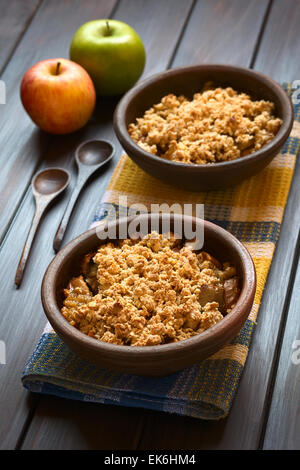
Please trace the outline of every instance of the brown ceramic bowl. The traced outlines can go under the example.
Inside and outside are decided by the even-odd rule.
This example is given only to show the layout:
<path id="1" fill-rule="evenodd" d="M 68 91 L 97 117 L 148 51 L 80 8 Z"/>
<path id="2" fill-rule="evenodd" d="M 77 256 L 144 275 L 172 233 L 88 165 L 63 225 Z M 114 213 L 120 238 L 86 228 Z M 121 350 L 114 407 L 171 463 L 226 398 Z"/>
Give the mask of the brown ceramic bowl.
<path id="1" fill-rule="evenodd" d="M 168 183 L 190 190 L 203 190 L 220 189 L 234 185 L 258 172 L 268 165 L 280 150 L 290 134 L 293 122 L 293 110 L 291 102 L 288 96 L 281 86 L 272 79 L 258 72 L 249 69 L 226 65 L 200 65 L 190 67 L 173 69 L 153 76 L 140 83 L 133 88 L 122 98 L 117 107 L 114 116 L 114 129 L 121 144 L 131 159 L 146 172 Z M 248 93 L 254 100 L 271 100 L 275 105 L 275 114 L 282 119 L 283 123 L 275 138 L 258 151 L 252 154 L 232 161 L 206 165 L 194 165 L 166 160 L 142 149 L 131 139 L 127 130 L 128 125 L 143 115 L 145 111 L 160 101 L 162 97 L 170 93 L 182 94 L 191 99 L 195 92 L 200 92 L 206 81 L 211 81 L 216 85 L 224 87 L 230 86 L 238 91 Z"/>
<path id="2" fill-rule="evenodd" d="M 156 376 L 169 374 L 181 369 L 188 367 L 214 353 L 227 343 L 238 333 L 248 316 L 253 303 L 256 286 L 255 268 L 248 252 L 242 244 L 228 232 L 216 225 L 205 221 L 204 226 L 204 249 L 221 261 L 230 261 L 237 269 L 240 280 L 241 293 L 236 305 L 229 314 L 213 327 L 189 339 L 175 343 L 153 346 L 147 346 L 141 347 L 116 345 L 100 341 L 86 335 L 70 325 L 60 312 L 63 299 L 63 289 L 71 278 L 79 274 L 80 270 L 80 265 L 85 254 L 95 250 L 103 243 L 107 242 L 98 238 L 96 227 L 84 233 L 65 246 L 55 257 L 49 266 L 45 274 L 42 285 L 42 301 L 45 312 L 53 328 L 65 343 L 82 357 L 105 368 L 127 373 Z M 193 222 L 193 227 L 199 226 L 204 222 L 199 219 L 187 216 L 167 214 L 145 214 L 136 217 L 141 221 L 146 223 L 146 233 L 151 232 L 150 219 L 155 220 L 158 226 L 158 230 L 162 233 L 162 223 L 170 222 L 170 231 L 174 230 L 174 221 L 183 227 L 183 223 L 189 220 Z M 116 226 L 118 234 L 119 228 L 128 227 L 133 217 L 110 223 L 110 227 Z"/>

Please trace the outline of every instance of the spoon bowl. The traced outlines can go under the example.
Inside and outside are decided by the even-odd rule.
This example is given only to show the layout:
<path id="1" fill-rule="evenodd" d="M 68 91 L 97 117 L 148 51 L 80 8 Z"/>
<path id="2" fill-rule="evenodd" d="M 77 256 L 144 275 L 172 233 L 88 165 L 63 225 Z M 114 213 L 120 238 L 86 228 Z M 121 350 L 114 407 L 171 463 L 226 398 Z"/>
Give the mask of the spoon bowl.
<path id="1" fill-rule="evenodd" d="M 83 165 L 92 166 L 102 164 L 112 157 L 114 149 L 111 143 L 107 141 L 99 140 L 95 140 L 93 141 L 87 141 L 82 144 L 77 148 L 75 157 L 78 165 L 82 164 Z"/>
<path id="2" fill-rule="evenodd" d="M 32 181 L 32 188 L 35 195 L 39 195 L 44 196 L 63 191 L 66 187 L 69 181 L 69 174 L 65 170 L 58 168 L 49 168 L 40 172 L 36 174 Z"/>

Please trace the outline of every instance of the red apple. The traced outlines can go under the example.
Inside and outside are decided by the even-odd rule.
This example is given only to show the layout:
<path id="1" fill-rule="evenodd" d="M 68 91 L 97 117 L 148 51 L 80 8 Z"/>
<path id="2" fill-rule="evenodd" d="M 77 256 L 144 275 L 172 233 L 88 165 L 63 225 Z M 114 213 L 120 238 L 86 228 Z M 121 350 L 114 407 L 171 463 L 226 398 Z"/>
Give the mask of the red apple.
<path id="1" fill-rule="evenodd" d="M 22 80 L 20 93 L 22 102 L 25 109 L 33 121 L 43 130 L 55 134 L 66 134 L 77 130 L 84 126 L 90 118 L 93 112 L 96 101 L 96 95 L 93 83 L 88 73 L 78 64 L 72 61 L 62 58 L 52 59 L 42 61 L 31 67 L 25 74 Z"/>

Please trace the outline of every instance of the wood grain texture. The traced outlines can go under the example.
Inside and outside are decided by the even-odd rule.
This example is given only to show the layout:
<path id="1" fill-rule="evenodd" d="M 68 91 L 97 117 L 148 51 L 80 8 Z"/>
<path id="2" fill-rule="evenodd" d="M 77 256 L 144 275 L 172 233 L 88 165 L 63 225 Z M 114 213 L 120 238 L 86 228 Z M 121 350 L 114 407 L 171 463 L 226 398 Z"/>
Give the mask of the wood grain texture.
<path id="1" fill-rule="evenodd" d="M 264 441 L 263 448 L 270 450 L 299 450 L 300 446 L 300 390 L 299 386 L 300 380 L 300 332 L 299 315 L 300 293 L 300 264 L 298 260 L 298 268 L 294 284 L 282 343 L 280 353 L 279 364 L 276 377 Z"/>
<path id="2" fill-rule="evenodd" d="M 171 66 L 174 67 L 205 63 L 223 63 L 237 65 L 246 67 L 250 65 L 255 48 L 260 32 L 265 14 L 268 8 L 269 0 L 253 0 L 249 2 L 237 0 L 212 0 L 208 1 L 198 1 L 196 4 Z"/>
<path id="3" fill-rule="evenodd" d="M 26 440 L 23 448 L 38 449 L 75 450 L 103 449 L 120 450 L 137 449 L 138 439 L 143 427 L 143 412 L 138 409 L 89 403 L 81 403 L 52 396 L 48 396 L 41 400 L 34 417 L 34 422 L 29 431 L 29 436 Z"/>
<path id="4" fill-rule="evenodd" d="M 272 6 L 255 63 L 255 68 L 270 75 L 279 82 L 292 81 L 300 78 L 299 43 L 300 4 L 298 0 L 273 0 Z"/>
<path id="5" fill-rule="evenodd" d="M 2 245 L 0 265 L 2 266 L 0 285 L 1 295 L 7 299 L 2 305 L 3 313 L 0 318 L 0 330 L 7 346 L 10 367 L 0 368 L 0 398 L 7 404 L 0 426 L 0 447 L 9 448 L 16 446 L 22 428 L 30 410 L 27 404 L 26 394 L 20 383 L 20 376 L 26 360 L 31 353 L 42 331 L 45 321 L 40 300 L 40 285 L 45 270 L 53 256 L 52 241 L 65 205 L 74 185 L 76 172 L 73 153 L 77 145 L 84 140 L 99 138 L 111 139 L 116 145 L 117 153 L 114 163 L 102 170 L 92 179 L 76 205 L 66 236 L 66 241 L 87 229 L 116 162 L 121 150 L 115 139 L 112 127 L 112 114 L 117 101 L 101 99 L 98 104 L 96 111 L 90 123 L 83 130 L 68 136 L 49 137 L 32 128 L 30 122 L 27 129 L 23 129 L 23 140 L 19 144 L 19 157 L 15 154 L 15 165 L 22 165 L 21 158 L 25 149 L 29 160 L 24 166 L 24 189 L 28 186 L 31 159 L 35 161 L 35 170 L 50 166 L 63 166 L 72 173 L 72 184 L 60 201 L 46 214 L 35 240 L 21 289 L 17 292 L 13 286 L 13 276 L 34 208 L 32 192 L 28 189 Z M 158 56 L 149 50 L 147 65 L 149 72 L 152 68 L 165 68 L 170 60 L 179 35 L 192 5 L 192 1 L 184 2 L 184 10 L 180 0 L 172 1 L 173 8 L 162 10 L 158 1 L 139 1 L 141 18 L 148 18 L 149 26 L 137 30 L 146 44 L 152 41 L 152 31 L 156 29 L 156 40 L 162 43 Z M 116 446 L 122 446 L 124 439 L 124 428 L 117 428 L 107 434 L 100 433 L 96 436 L 91 435 L 93 427 L 84 417 L 84 410 L 74 418 L 74 403 L 64 399 L 62 407 L 69 420 L 76 419 L 82 433 L 70 436 L 69 448 L 83 448 L 92 440 L 94 448 L 101 448 L 113 439 Z M 35 36 L 35 42 L 43 41 L 43 35 L 47 36 L 54 49 L 58 34 L 56 30 L 52 34 L 46 27 L 54 8 L 53 1 L 47 3 L 48 7 L 40 10 L 31 25 L 29 37 Z M 44 433 L 54 436 L 64 435 L 65 421 L 59 421 L 61 426 L 47 415 L 48 399 L 42 398 L 44 415 L 40 414 Z M 134 25 L 131 20 L 135 2 L 127 0 L 120 3 L 113 17 Z M 42 442 L 35 438 L 31 440 L 35 433 L 35 421 L 24 444 L 24 448 L 55 448 L 58 442 L 50 439 Z M 95 1 L 88 1 L 89 11 L 81 15 L 80 24 L 89 13 L 91 17 L 101 17 L 110 15 L 105 10 L 101 13 L 101 5 L 107 7 L 107 2 Z M 135 439 L 135 415 L 129 410 L 127 420 L 132 419 L 132 434 L 128 432 L 128 439 Z M 95 407 L 95 424 L 102 419 L 102 407 Z M 63 17 L 71 13 L 69 8 L 60 12 L 61 20 L 60 29 L 65 21 Z M 67 40 L 62 37 L 62 43 L 66 45 L 72 35 L 69 25 L 66 29 Z M 76 29 L 80 12 L 76 10 L 74 21 L 68 20 L 73 24 L 72 31 Z M 24 136 L 32 131 L 33 136 L 24 148 Z M 85 408 L 86 404 L 77 402 L 75 406 Z M 14 194 L 6 194 L 9 201 L 14 198 Z M 36 25 L 36 20 L 43 25 L 44 30 Z M 17 106 L 8 112 L 17 113 Z M 39 158 L 42 145 L 43 150 L 41 162 Z M 109 411 L 106 417 L 103 422 L 109 421 Z M 22 42 L 26 47 L 25 36 Z M 10 207 L 17 202 L 15 198 Z M 14 87 L 18 88 L 17 80 Z M 12 68 L 11 61 L 8 68 Z M 3 220 L 7 220 L 7 213 Z M 160 21 L 160 27 L 156 24 Z"/>
<path id="6" fill-rule="evenodd" d="M 23 34 L 41 2 L 41 0 L 26 0 L 26 3 L 22 0 L 12 0 L 8 1 L 4 0 L 0 0 L 0 9 L 1 13 L 0 22 L 0 74 L 1 74 L 15 47 L 18 42 L 22 37 Z"/>

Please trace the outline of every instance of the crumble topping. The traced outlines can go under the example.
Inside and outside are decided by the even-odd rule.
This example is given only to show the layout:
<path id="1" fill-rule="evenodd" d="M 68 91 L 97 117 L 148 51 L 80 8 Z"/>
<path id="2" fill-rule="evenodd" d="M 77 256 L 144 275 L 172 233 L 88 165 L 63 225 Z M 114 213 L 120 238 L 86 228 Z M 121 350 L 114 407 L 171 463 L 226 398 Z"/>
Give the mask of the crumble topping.
<path id="1" fill-rule="evenodd" d="M 198 334 L 216 324 L 232 309 L 239 295 L 238 279 L 235 268 L 228 263 L 223 264 L 204 251 L 195 253 L 187 242 L 186 246 L 171 233 L 168 238 L 153 232 L 142 239 L 128 239 L 120 241 L 115 244 L 109 243 L 100 246 L 97 252 L 86 255 L 83 261 L 81 275 L 72 279 L 64 291 L 65 298 L 61 312 L 69 323 L 84 333 L 99 340 L 120 345 L 144 346 L 155 345 L 184 340 Z"/>
<path id="2" fill-rule="evenodd" d="M 192 164 L 207 164 L 233 160 L 250 154 L 260 149 L 275 137 L 282 123 L 281 119 L 274 116 L 274 103 L 264 100 L 254 101 L 245 93 L 239 93 L 231 88 L 212 88 L 212 83 L 208 82 L 204 87 L 201 93 L 194 94 L 193 99 L 189 100 L 184 96 L 167 95 L 159 102 L 145 112 L 143 117 L 137 118 L 135 123 L 131 123 L 128 128 L 130 136 L 141 148 L 153 154 L 169 160 Z"/>

